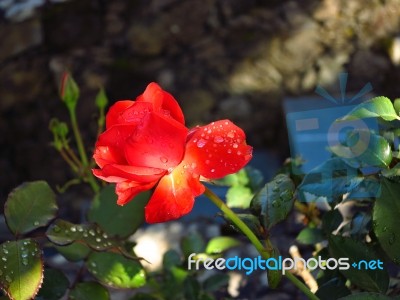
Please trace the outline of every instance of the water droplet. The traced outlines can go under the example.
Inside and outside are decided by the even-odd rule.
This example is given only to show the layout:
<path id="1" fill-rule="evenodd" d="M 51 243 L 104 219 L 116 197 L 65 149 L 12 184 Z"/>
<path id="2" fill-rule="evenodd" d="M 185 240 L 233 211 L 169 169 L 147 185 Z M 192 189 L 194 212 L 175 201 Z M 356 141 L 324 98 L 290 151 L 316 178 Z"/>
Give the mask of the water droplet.
<path id="1" fill-rule="evenodd" d="M 388 240 L 389 245 L 393 245 L 395 243 L 396 237 L 394 232 L 391 232 L 391 233 Z"/>
<path id="2" fill-rule="evenodd" d="M 206 160 L 205 162 L 206 164 L 210 164 L 210 160 Z"/>
<path id="3" fill-rule="evenodd" d="M 202 148 L 206 145 L 207 141 L 203 139 L 200 139 L 197 143 L 197 147 L 200 148 Z"/>
<path id="4" fill-rule="evenodd" d="M 230 150 L 229 148 L 227 151 L 228 154 L 231 154 L 232 152 L 231 148 Z"/>
<path id="5" fill-rule="evenodd" d="M 214 173 L 215 171 L 215 169 L 211 169 L 211 173 Z"/>
<path id="6" fill-rule="evenodd" d="M 92 228 L 91 230 L 90 228 L 89 233 L 91 236 L 95 236 L 95 232 Z"/>
<path id="7" fill-rule="evenodd" d="M 237 147 L 238 149 L 238 144 L 235 143 L 231 146 L 236 149 Z"/>
<path id="8" fill-rule="evenodd" d="M 102 234 L 103 238 L 107 239 L 108 237 L 107 233 L 103 233 L 103 236 Z"/>
<path id="9" fill-rule="evenodd" d="M 172 168 L 168 168 L 168 170 L 167 170 L 169 174 L 173 172 L 173 168 L 171 167 Z"/>
<path id="10" fill-rule="evenodd" d="M 9 283 L 11 283 L 12 280 L 10 276 L 8 275 L 6 275 L 5 280 Z"/>
<path id="11" fill-rule="evenodd" d="M 71 232 L 76 232 L 76 227 L 73 226 L 70 228 Z"/>
<path id="12" fill-rule="evenodd" d="M 27 252 L 23 252 L 21 255 L 22 258 L 24 258 L 28 257 L 28 253 Z"/>
<path id="13" fill-rule="evenodd" d="M 83 237 L 86 237 L 84 238 L 88 237 L 88 233 L 86 231 L 83 233 Z"/>
<path id="14" fill-rule="evenodd" d="M 40 222 L 39 224 L 39 221 L 34 221 L 33 224 L 35 226 L 39 226 Z"/>
<path id="15" fill-rule="evenodd" d="M 61 228 L 59 226 L 55 225 L 53 228 L 53 231 L 57 233 L 61 231 Z"/>
<path id="16" fill-rule="evenodd" d="M 7 258 L 3 256 L 1 259 L 6 262 L 7 260 Z"/>
<path id="17" fill-rule="evenodd" d="M 100 243 L 101 241 L 101 240 L 98 236 L 96 239 L 96 242 Z"/>
<path id="18" fill-rule="evenodd" d="M 198 139 L 194 138 L 196 139 L 193 139 L 193 143 L 197 143 Z"/>
<path id="19" fill-rule="evenodd" d="M 8 254 L 9 253 L 8 250 L 4 248 L 3 250 L 4 254 Z"/>
<path id="20" fill-rule="evenodd" d="M 220 136 L 216 136 L 214 139 L 214 142 L 217 143 L 222 143 L 224 140 L 224 138 Z"/>
<path id="21" fill-rule="evenodd" d="M 91 262 L 91 264 L 90 265 L 95 268 L 97 266 L 95 262 Z"/>
<path id="22" fill-rule="evenodd" d="M 160 160 L 162 163 L 167 163 L 168 162 L 168 158 L 164 156 L 162 156 L 161 155 Z"/>
<path id="23" fill-rule="evenodd" d="M 28 260 L 27 259 L 23 259 L 22 262 L 23 265 L 26 266 L 28 265 Z"/>
<path id="24" fill-rule="evenodd" d="M 197 164 L 196 166 L 196 163 L 193 162 L 191 165 L 192 170 L 193 169 L 196 168 Z"/>
<path id="25" fill-rule="evenodd" d="M 232 131 L 230 131 L 227 135 L 227 137 L 232 138 L 236 137 L 235 136 L 234 132 Z"/>
<path id="26" fill-rule="evenodd" d="M 242 152 L 241 151 L 237 151 L 237 155 L 240 156 L 242 155 Z"/>
<path id="27" fill-rule="evenodd" d="M 83 228 L 81 227 L 79 227 L 77 228 L 78 232 L 83 232 Z"/>

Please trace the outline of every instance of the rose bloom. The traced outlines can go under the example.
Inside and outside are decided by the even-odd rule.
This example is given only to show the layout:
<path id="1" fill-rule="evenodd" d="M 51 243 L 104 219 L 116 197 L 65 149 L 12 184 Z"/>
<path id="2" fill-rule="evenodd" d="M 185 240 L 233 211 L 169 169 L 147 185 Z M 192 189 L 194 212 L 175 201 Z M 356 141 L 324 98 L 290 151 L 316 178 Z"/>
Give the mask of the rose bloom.
<path id="1" fill-rule="evenodd" d="M 252 148 L 246 144 L 244 132 L 238 127 L 228 120 L 217 121 L 205 126 L 199 126 L 189 130 L 185 125 L 184 117 L 181 108 L 172 95 L 161 89 L 157 83 L 150 83 L 144 92 L 135 101 L 129 100 L 118 101 L 109 110 L 106 116 L 106 131 L 100 135 L 95 145 L 94 158 L 100 169 L 93 170 L 94 175 L 108 182 L 116 183 L 117 204 L 123 205 L 132 200 L 139 193 L 156 187 L 145 209 L 145 218 L 148 223 L 164 222 L 178 218 L 190 212 L 194 204 L 194 198 L 202 194 L 206 190 L 199 179 L 217 179 L 238 171 L 248 163 L 252 156 Z"/>

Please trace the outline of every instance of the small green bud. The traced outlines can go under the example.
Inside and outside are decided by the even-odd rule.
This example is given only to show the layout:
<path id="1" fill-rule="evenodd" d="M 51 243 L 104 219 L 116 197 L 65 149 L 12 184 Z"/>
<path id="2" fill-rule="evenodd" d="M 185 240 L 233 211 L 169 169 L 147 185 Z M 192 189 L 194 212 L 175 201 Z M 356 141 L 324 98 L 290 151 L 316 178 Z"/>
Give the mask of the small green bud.
<path id="1" fill-rule="evenodd" d="M 108 103 L 108 99 L 103 88 L 101 88 L 98 93 L 96 97 L 95 102 L 96 106 L 100 109 L 104 109 L 107 105 Z"/>
<path id="2" fill-rule="evenodd" d="M 80 92 L 78 86 L 74 80 L 69 72 L 64 72 L 62 77 L 60 89 L 60 96 L 61 98 L 65 103 L 69 110 L 74 110 L 78 101 Z"/>

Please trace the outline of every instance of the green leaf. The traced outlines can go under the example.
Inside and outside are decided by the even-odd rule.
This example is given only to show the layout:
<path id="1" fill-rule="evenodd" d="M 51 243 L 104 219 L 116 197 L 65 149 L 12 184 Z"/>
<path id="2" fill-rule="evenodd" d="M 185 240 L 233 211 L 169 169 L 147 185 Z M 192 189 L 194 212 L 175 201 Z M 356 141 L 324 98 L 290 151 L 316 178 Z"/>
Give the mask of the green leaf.
<path id="1" fill-rule="evenodd" d="M 183 289 L 185 297 L 185 300 L 198 300 L 198 297 L 200 293 L 201 288 L 199 282 L 195 279 L 191 277 L 188 277 L 184 282 Z"/>
<path id="2" fill-rule="evenodd" d="M 208 254 L 219 254 L 229 249 L 237 246 L 241 244 L 240 243 L 239 241 L 233 238 L 229 237 L 219 236 L 221 237 L 216 237 L 210 240 L 207 245 L 205 252 Z"/>
<path id="3" fill-rule="evenodd" d="M 379 258 L 373 249 L 365 244 L 358 241 L 352 238 L 347 238 L 339 236 L 331 235 L 329 239 L 329 249 L 333 257 L 337 259 L 344 258 L 349 258 L 349 269 L 345 270 L 340 270 L 340 272 L 354 284 L 363 289 L 368 291 L 385 293 L 387 290 L 389 282 L 389 275 L 385 269 L 379 269 L 377 264 L 375 265 L 375 269 L 370 268 L 366 269 L 363 264 L 358 264 L 362 260 L 368 262 L 374 260 L 378 262 Z M 360 270 L 352 266 L 353 262 L 363 267 Z"/>
<path id="4" fill-rule="evenodd" d="M 352 292 L 346 287 L 344 282 L 338 278 L 333 278 L 319 287 L 315 294 L 321 299 L 328 300 L 335 300 L 339 298 L 339 297 L 343 297 L 348 295 Z"/>
<path id="5" fill-rule="evenodd" d="M 326 239 L 325 238 L 325 237 L 322 230 L 317 228 L 314 228 L 306 227 L 299 233 L 296 239 L 298 242 L 302 244 L 309 245 L 315 244 L 321 242 Z"/>
<path id="6" fill-rule="evenodd" d="M 34 298 L 38 291 L 42 282 L 43 276 L 43 266 L 41 250 L 36 242 L 30 239 L 23 239 L 25 240 L 9 241 L 1 244 L 0 251 L 1 258 L 0 263 L 0 285 L 2 289 L 11 299 L 22 300 Z"/>
<path id="7" fill-rule="evenodd" d="M 195 253 L 203 253 L 205 249 L 205 244 L 204 240 L 201 235 L 197 234 L 199 233 L 194 232 L 189 235 L 186 236 L 182 239 L 181 244 L 182 251 L 186 259 L 190 254 Z"/>
<path id="8" fill-rule="evenodd" d="M 205 291 L 212 292 L 219 290 L 223 287 L 227 288 L 225 287 L 228 285 L 230 277 L 226 274 L 215 274 L 206 279 L 203 283 L 203 287 Z"/>
<path id="9" fill-rule="evenodd" d="M 69 295 L 69 299 L 72 300 L 109 300 L 110 296 L 108 290 L 97 282 L 81 282 L 83 283 L 78 283 L 71 291 Z"/>
<path id="10" fill-rule="evenodd" d="M 398 231 L 400 227 L 400 204 L 399 200 L 400 190 L 400 183 L 392 182 L 384 178 L 381 182 L 381 195 L 376 199 L 373 211 L 373 229 L 376 236 L 379 241 L 380 245 L 393 262 L 400 265 L 400 235 Z"/>
<path id="11" fill-rule="evenodd" d="M 246 186 L 250 181 L 246 171 L 245 168 L 244 168 L 233 174 L 230 174 L 226 176 L 221 179 L 215 180 L 213 182 L 218 185 L 227 186 Z"/>
<path id="12" fill-rule="evenodd" d="M 5 205 L 4 211 L 7 224 L 10 230 L 16 235 L 24 234 L 40 227 L 46 226 L 55 216 L 58 208 L 56 202 L 54 193 L 47 183 L 43 181 L 27 182 L 14 189 L 9 195 Z"/>
<path id="13" fill-rule="evenodd" d="M 350 295 L 340 298 L 340 300 L 388 300 L 393 299 L 393 298 L 380 294 L 376 293 L 366 292 L 361 292 L 363 293 L 358 293 Z"/>
<path id="14" fill-rule="evenodd" d="M 304 178 L 298 189 L 302 191 L 321 196 L 334 197 L 342 196 L 344 194 L 350 192 L 359 186 L 364 177 L 358 176 L 357 170 L 348 165 L 340 158 L 336 157 L 328 160 L 319 166 L 310 171 Z"/>
<path id="15" fill-rule="evenodd" d="M 400 163 L 397 163 L 393 168 L 389 169 L 383 169 L 381 172 L 384 177 L 388 178 L 399 177 L 400 175 Z"/>
<path id="16" fill-rule="evenodd" d="M 63 246 L 55 246 L 55 247 L 59 253 L 63 255 L 67 260 L 74 262 L 79 261 L 84 259 L 88 256 L 91 251 L 91 250 L 88 246 L 84 244 L 80 244 L 79 242 L 73 242 L 73 243 Z"/>
<path id="17" fill-rule="evenodd" d="M 373 134 L 372 132 L 365 130 L 354 130 L 348 137 L 349 140 L 353 140 L 357 139 L 349 148 L 352 154 L 357 161 L 361 162 L 361 166 L 370 166 L 383 167 L 387 168 L 392 160 L 392 154 L 391 147 L 385 138 L 379 135 Z"/>
<path id="18" fill-rule="evenodd" d="M 228 207 L 232 208 L 236 208 L 247 209 L 250 205 L 250 203 L 254 195 L 249 187 L 247 187 L 238 185 L 230 188 L 229 189 L 226 194 L 226 202 Z"/>
<path id="19" fill-rule="evenodd" d="M 139 293 L 135 294 L 132 298 L 129 299 L 132 300 L 160 300 L 160 298 L 155 297 L 146 293 Z"/>
<path id="20" fill-rule="evenodd" d="M 96 251 L 102 251 L 110 249 L 116 249 L 120 252 L 129 257 L 130 255 L 125 250 L 121 241 L 115 238 L 111 237 L 99 227 L 95 224 L 75 224 L 59 219 L 50 226 L 46 232 L 46 235 L 50 241 L 59 246 L 63 246 L 68 245 L 74 242 L 85 245 Z M 82 252 L 86 252 L 83 248 Z"/>
<path id="21" fill-rule="evenodd" d="M 379 96 L 371 99 L 362 103 L 358 105 L 343 118 L 340 120 L 351 120 L 358 119 L 375 117 L 379 117 L 387 121 L 392 121 L 398 119 L 400 119 L 397 114 L 394 108 L 392 103 L 389 98 L 383 96 Z"/>
<path id="22" fill-rule="evenodd" d="M 116 288 L 137 288 L 143 286 L 146 282 L 146 277 L 144 269 L 138 261 L 130 260 L 119 254 L 104 252 L 91 252 L 86 263 L 88 269 L 91 274 L 103 284 Z"/>
<path id="23" fill-rule="evenodd" d="M 41 288 L 35 300 L 57 300 L 62 298 L 69 286 L 69 281 L 65 275 L 60 270 L 47 268 L 44 271 L 44 280 Z"/>
<path id="24" fill-rule="evenodd" d="M 117 197 L 115 193 L 115 185 L 109 185 L 103 189 L 99 195 L 94 200 L 90 209 L 88 216 L 89 221 L 96 223 L 102 227 L 108 234 L 123 237 L 127 237 L 135 232 L 144 222 L 144 209 L 150 197 L 150 192 L 145 192 L 136 196 L 135 199 L 123 206 L 116 205 Z"/>
<path id="25" fill-rule="evenodd" d="M 164 253 L 163 258 L 163 265 L 164 269 L 171 269 L 172 267 L 179 266 L 182 262 L 180 254 L 176 251 L 172 249 L 171 249 Z"/>
<path id="26" fill-rule="evenodd" d="M 396 112 L 398 115 L 400 112 L 400 98 L 396 98 L 394 101 L 393 105 Z"/>
<path id="27" fill-rule="evenodd" d="M 268 183 L 256 194 L 251 203 L 251 210 L 254 215 L 260 215 L 261 222 L 265 228 L 269 229 L 279 222 L 285 219 L 293 206 L 294 198 L 294 192 L 295 188 L 293 183 L 287 175 L 279 174 L 272 181 Z"/>

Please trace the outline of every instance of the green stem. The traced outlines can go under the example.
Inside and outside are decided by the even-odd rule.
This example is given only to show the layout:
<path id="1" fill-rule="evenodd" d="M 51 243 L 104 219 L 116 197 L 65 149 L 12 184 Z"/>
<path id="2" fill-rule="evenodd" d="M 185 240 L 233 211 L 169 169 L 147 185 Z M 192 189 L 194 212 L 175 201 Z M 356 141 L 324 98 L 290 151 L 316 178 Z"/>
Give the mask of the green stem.
<path id="1" fill-rule="evenodd" d="M 99 192 L 100 188 L 93 175 L 89 168 L 90 168 L 87 156 L 82 139 L 78 125 L 75 112 L 74 110 L 69 110 L 72 128 L 74 133 L 74 135 L 77 145 L 78 151 L 84 170 L 84 176 L 86 180 L 89 184 L 95 193 Z"/>
<path id="2" fill-rule="evenodd" d="M 271 253 L 264 247 L 260 241 L 256 236 L 244 222 L 223 202 L 219 197 L 206 187 L 205 194 L 225 215 L 228 218 L 243 232 L 261 255 L 264 259 L 268 259 L 271 257 Z M 291 273 L 285 273 L 285 276 L 300 290 L 311 300 L 319 300 L 319 298 L 310 291 L 309 288 Z M 270 242 L 267 240 L 267 244 Z"/>

